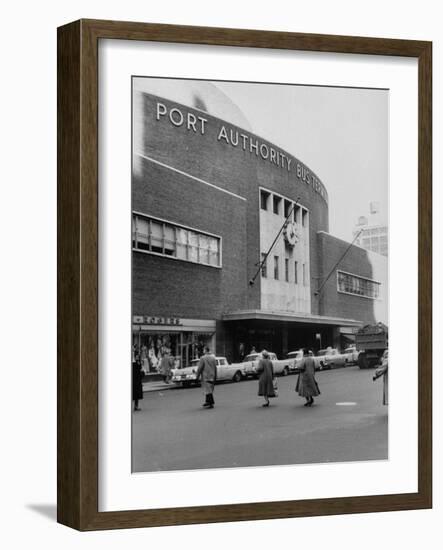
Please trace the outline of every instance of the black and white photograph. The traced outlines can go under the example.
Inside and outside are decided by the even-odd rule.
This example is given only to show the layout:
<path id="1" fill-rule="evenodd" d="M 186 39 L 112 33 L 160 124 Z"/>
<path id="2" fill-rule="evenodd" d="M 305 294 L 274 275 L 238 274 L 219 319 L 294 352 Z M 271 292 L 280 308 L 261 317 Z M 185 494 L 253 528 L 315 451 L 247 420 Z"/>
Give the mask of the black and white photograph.
<path id="1" fill-rule="evenodd" d="M 132 77 L 132 236 L 132 305 L 131 347 L 128 351 L 132 369 L 132 472 L 149 472 L 388 460 L 389 219 L 389 89 L 155 78 L 141 75 Z"/>

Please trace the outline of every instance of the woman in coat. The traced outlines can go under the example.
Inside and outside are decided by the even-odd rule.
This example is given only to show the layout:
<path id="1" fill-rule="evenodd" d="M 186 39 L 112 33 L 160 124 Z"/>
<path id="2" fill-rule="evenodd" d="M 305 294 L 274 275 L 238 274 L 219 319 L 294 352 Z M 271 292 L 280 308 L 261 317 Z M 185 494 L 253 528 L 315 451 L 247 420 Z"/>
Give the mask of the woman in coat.
<path id="1" fill-rule="evenodd" d="M 171 376 L 171 370 L 174 366 L 174 360 L 170 354 L 170 350 L 166 348 L 162 357 L 160 364 L 159 371 L 162 375 L 165 383 L 169 384 L 169 380 Z"/>
<path id="2" fill-rule="evenodd" d="M 320 391 L 317 383 L 315 379 L 315 363 L 312 351 L 308 351 L 307 357 L 304 358 L 300 366 L 300 371 L 295 390 L 298 394 L 306 399 L 304 406 L 311 406 L 314 402 L 313 396 L 319 396 Z"/>
<path id="3" fill-rule="evenodd" d="M 142 385 L 143 373 L 139 354 L 137 351 L 134 355 L 134 360 L 132 363 L 132 398 L 134 402 L 134 411 L 139 411 L 139 400 L 143 399 L 143 389 Z"/>
<path id="4" fill-rule="evenodd" d="M 258 395 L 264 397 L 265 403 L 261 406 L 268 407 L 270 403 L 269 398 L 275 397 L 274 384 L 274 373 L 272 361 L 269 359 L 269 355 L 267 351 L 263 350 L 261 354 L 263 359 L 260 359 L 258 364 L 257 371 L 260 374 L 258 391 Z"/>

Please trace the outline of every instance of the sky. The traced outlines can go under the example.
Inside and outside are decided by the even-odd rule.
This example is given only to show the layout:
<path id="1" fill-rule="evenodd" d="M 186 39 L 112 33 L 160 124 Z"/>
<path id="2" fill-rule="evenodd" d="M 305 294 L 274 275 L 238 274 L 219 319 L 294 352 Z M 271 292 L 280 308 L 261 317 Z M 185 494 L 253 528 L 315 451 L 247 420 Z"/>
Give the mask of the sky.
<path id="1" fill-rule="evenodd" d="M 389 168 L 388 160 L 389 120 L 389 90 L 283 85 L 218 82 L 214 84 L 237 105 L 249 121 L 253 132 L 283 148 L 303 162 L 319 177 L 326 187 L 329 195 L 330 232 L 350 242 L 358 216 L 369 216 L 369 202 L 379 202 L 380 211 L 375 222 L 388 224 L 388 190 Z"/>

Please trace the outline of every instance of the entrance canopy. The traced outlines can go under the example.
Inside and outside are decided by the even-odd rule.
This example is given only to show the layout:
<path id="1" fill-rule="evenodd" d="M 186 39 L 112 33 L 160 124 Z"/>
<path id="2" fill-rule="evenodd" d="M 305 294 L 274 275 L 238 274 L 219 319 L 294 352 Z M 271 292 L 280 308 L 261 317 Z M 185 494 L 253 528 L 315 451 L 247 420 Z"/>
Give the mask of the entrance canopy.
<path id="1" fill-rule="evenodd" d="M 284 311 L 258 310 L 240 310 L 228 313 L 222 316 L 223 321 L 259 320 L 272 321 L 278 321 L 299 323 L 315 325 L 326 325 L 338 327 L 360 327 L 363 323 L 358 320 L 324 316 L 314 315 L 303 313 L 295 313 Z"/>

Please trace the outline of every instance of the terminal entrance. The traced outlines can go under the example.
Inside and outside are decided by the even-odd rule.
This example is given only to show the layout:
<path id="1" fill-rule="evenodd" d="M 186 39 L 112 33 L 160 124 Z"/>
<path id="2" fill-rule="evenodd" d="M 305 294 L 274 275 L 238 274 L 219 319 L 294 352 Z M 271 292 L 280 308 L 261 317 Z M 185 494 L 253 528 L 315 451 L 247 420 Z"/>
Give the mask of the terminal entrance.
<path id="1" fill-rule="evenodd" d="M 304 324 L 296 322 L 272 321 L 258 320 L 254 319 L 242 321 L 228 321 L 223 323 L 224 339 L 218 338 L 218 343 L 223 347 L 218 353 L 227 357 L 229 362 L 241 362 L 245 356 L 255 351 L 259 352 L 265 349 L 276 354 L 278 358 L 283 358 L 287 353 L 303 348 L 309 348 L 315 352 L 326 347 L 336 347 L 340 345 L 338 341 L 339 336 L 337 327 L 324 325 Z"/>

